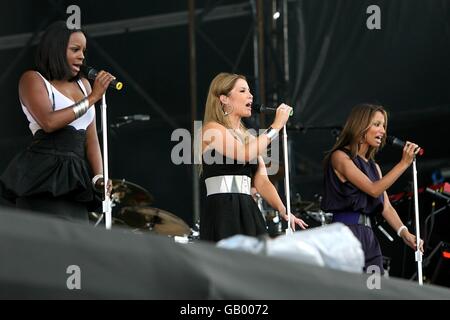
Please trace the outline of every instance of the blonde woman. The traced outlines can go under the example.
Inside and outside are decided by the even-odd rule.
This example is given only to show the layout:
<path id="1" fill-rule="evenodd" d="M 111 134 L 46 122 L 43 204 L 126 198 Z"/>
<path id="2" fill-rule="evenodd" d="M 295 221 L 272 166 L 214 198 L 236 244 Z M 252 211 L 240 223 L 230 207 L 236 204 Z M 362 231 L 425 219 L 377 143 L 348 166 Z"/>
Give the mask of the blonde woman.
<path id="1" fill-rule="evenodd" d="M 200 237 L 204 240 L 217 241 L 238 234 L 253 236 L 265 235 L 267 231 L 264 219 L 251 195 L 250 189 L 253 185 L 258 192 L 274 209 L 278 210 L 284 219 L 288 219 L 286 209 L 275 188 L 268 178 L 266 168 L 261 156 L 266 150 L 268 146 L 288 120 L 292 108 L 282 103 L 277 109 L 275 119 L 271 126 L 260 137 L 255 137 L 250 134 L 241 122 L 242 117 L 251 117 L 253 98 L 245 77 L 241 75 L 226 73 L 220 73 L 212 80 L 207 97 L 201 143 L 202 161 L 202 177 L 205 182 L 207 192 L 206 209 L 202 214 L 200 222 Z M 307 225 L 300 219 L 292 216 L 291 226 L 295 231 L 295 224 L 304 229 Z"/>

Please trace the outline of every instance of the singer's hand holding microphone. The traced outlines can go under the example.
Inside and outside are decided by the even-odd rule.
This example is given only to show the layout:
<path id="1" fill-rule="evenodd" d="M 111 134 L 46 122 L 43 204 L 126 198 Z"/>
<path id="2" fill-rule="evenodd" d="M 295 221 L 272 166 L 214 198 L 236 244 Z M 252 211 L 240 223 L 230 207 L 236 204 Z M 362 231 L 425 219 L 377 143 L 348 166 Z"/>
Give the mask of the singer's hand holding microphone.
<path id="1" fill-rule="evenodd" d="M 95 78 L 93 86 L 91 95 L 96 99 L 96 101 L 100 100 L 110 85 L 111 82 L 116 79 L 114 76 L 107 72 L 103 70 L 99 72 Z"/>
<path id="2" fill-rule="evenodd" d="M 283 104 L 280 104 L 276 110 L 275 118 L 273 122 L 272 126 L 274 129 L 281 130 L 287 122 L 289 118 L 292 113 L 292 108 L 286 104 L 282 103 Z"/>
<path id="3" fill-rule="evenodd" d="M 95 69 L 91 67 L 83 65 L 81 68 L 82 71 L 87 78 L 94 81 L 93 87 L 90 96 L 92 99 L 91 103 L 94 103 L 101 99 L 103 95 L 109 87 L 111 87 L 117 90 L 122 89 L 123 85 L 121 82 L 117 81 L 115 77 L 111 74 L 103 70 L 99 71 L 99 72 Z"/>
<path id="4" fill-rule="evenodd" d="M 410 142 L 406 141 L 405 146 L 403 148 L 402 160 L 400 161 L 404 161 L 408 166 L 413 162 L 414 158 L 419 152 L 421 150 L 419 146 L 417 144 Z"/>
<path id="5" fill-rule="evenodd" d="M 268 114 L 275 114 L 275 118 L 272 127 L 275 129 L 281 129 L 287 122 L 290 116 L 294 115 L 293 114 L 293 109 L 289 106 L 283 103 L 281 103 L 277 108 L 271 107 L 266 107 L 265 105 L 259 104 L 252 104 L 252 109 L 254 112 Z"/>
<path id="6" fill-rule="evenodd" d="M 405 142 L 397 138 L 392 136 L 388 136 L 386 140 L 388 144 L 390 144 L 397 147 L 402 147 L 403 151 L 401 162 L 405 163 L 408 167 L 412 163 L 416 155 L 420 156 L 424 154 L 424 149 L 420 148 L 417 144 L 407 141 Z"/>

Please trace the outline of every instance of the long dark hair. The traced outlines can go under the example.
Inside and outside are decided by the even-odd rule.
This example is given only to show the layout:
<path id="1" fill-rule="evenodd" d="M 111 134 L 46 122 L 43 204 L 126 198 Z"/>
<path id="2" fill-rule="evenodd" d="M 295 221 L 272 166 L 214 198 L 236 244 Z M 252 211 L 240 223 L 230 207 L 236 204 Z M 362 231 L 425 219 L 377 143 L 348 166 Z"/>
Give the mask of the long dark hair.
<path id="1" fill-rule="evenodd" d="M 79 76 L 73 78 L 71 72 L 70 67 L 67 62 L 67 48 L 70 36 L 76 32 L 84 32 L 80 29 L 69 29 L 67 26 L 65 21 L 58 21 L 51 24 L 45 31 L 37 48 L 36 57 L 35 55 L 36 70 L 44 76 L 48 81 L 57 80 L 69 79 L 72 81 L 78 79 Z"/>
<path id="2" fill-rule="evenodd" d="M 372 119 L 376 112 L 380 112 L 384 115 L 385 119 L 384 127 L 387 133 L 387 124 L 388 118 L 387 113 L 382 106 L 365 103 L 355 106 L 348 117 L 344 127 L 332 149 L 328 152 L 324 160 L 324 164 L 327 165 L 331 155 L 335 151 L 343 148 L 347 146 L 349 147 L 352 158 L 356 157 L 359 150 L 359 143 L 364 137 L 370 127 Z M 374 157 L 379 148 L 369 146 L 368 150 L 365 156 L 370 160 L 374 160 Z M 383 147 L 385 143 L 386 135 L 384 135 L 380 147 Z"/>

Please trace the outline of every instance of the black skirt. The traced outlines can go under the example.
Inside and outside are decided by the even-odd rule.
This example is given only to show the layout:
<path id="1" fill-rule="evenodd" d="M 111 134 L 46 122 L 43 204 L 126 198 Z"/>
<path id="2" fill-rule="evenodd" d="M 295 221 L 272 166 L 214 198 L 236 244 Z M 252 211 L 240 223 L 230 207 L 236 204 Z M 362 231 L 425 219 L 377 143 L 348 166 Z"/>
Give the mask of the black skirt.
<path id="1" fill-rule="evenodd" d="M 30 145 L 26 150 L 16 155 L 0 178 L 1 189 L 3 197 L 13 202 L 16 198 L 42 195 L 48 197 L 62 197 L 79 202 L 91 202 L 95 198 L 91 182 L 91 173 L 86 158 L 85 146 L 86 142 L 86 130 L 77 130 L 73 127 L 69 126 L 55 132 L 45 133 L 42 129 L 36 132 Z"/>
<path id="2" fill-rule="evenodd" d="M 206 210 L 202 214 L 200 221 L 200 237 L 202 240 L 217 241 L 239 234 L 255 237 L 268 234 L 264 218 L 256 203 L 250 195 L 234 193 L 224 193 L 207 196 L 206 203 Z"/>

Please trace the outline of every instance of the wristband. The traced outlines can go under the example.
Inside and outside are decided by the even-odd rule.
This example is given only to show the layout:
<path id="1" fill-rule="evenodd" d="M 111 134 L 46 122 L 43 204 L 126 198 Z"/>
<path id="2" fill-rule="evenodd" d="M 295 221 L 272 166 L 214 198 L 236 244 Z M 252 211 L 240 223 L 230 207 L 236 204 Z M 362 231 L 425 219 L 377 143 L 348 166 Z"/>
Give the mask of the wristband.
<path id="1" fill-rule="evenodd" d="M 269 127 L 264 133 L 270 140 L 271 141 L 272 141 L 277 137 L 279 133 L 278 130 L 275 129 L 271 127 Z"/>
<path id="2" fill-rule="evenodd" d="M 408 230 L 408 228 L 404 225 L 402 225 L 402 226 L 398 228 L 397 233 L 398 236 L 401 237 L 401 233 L 403 230 L 404 229 Z"/>
<path id="3" fill-rule="evenodd" d="M 99 179 L 103 178 L 103 174 L 98 174 L 92 178 L 92 184 L 94 188 L 96 188 L 96 184 Z"/>

